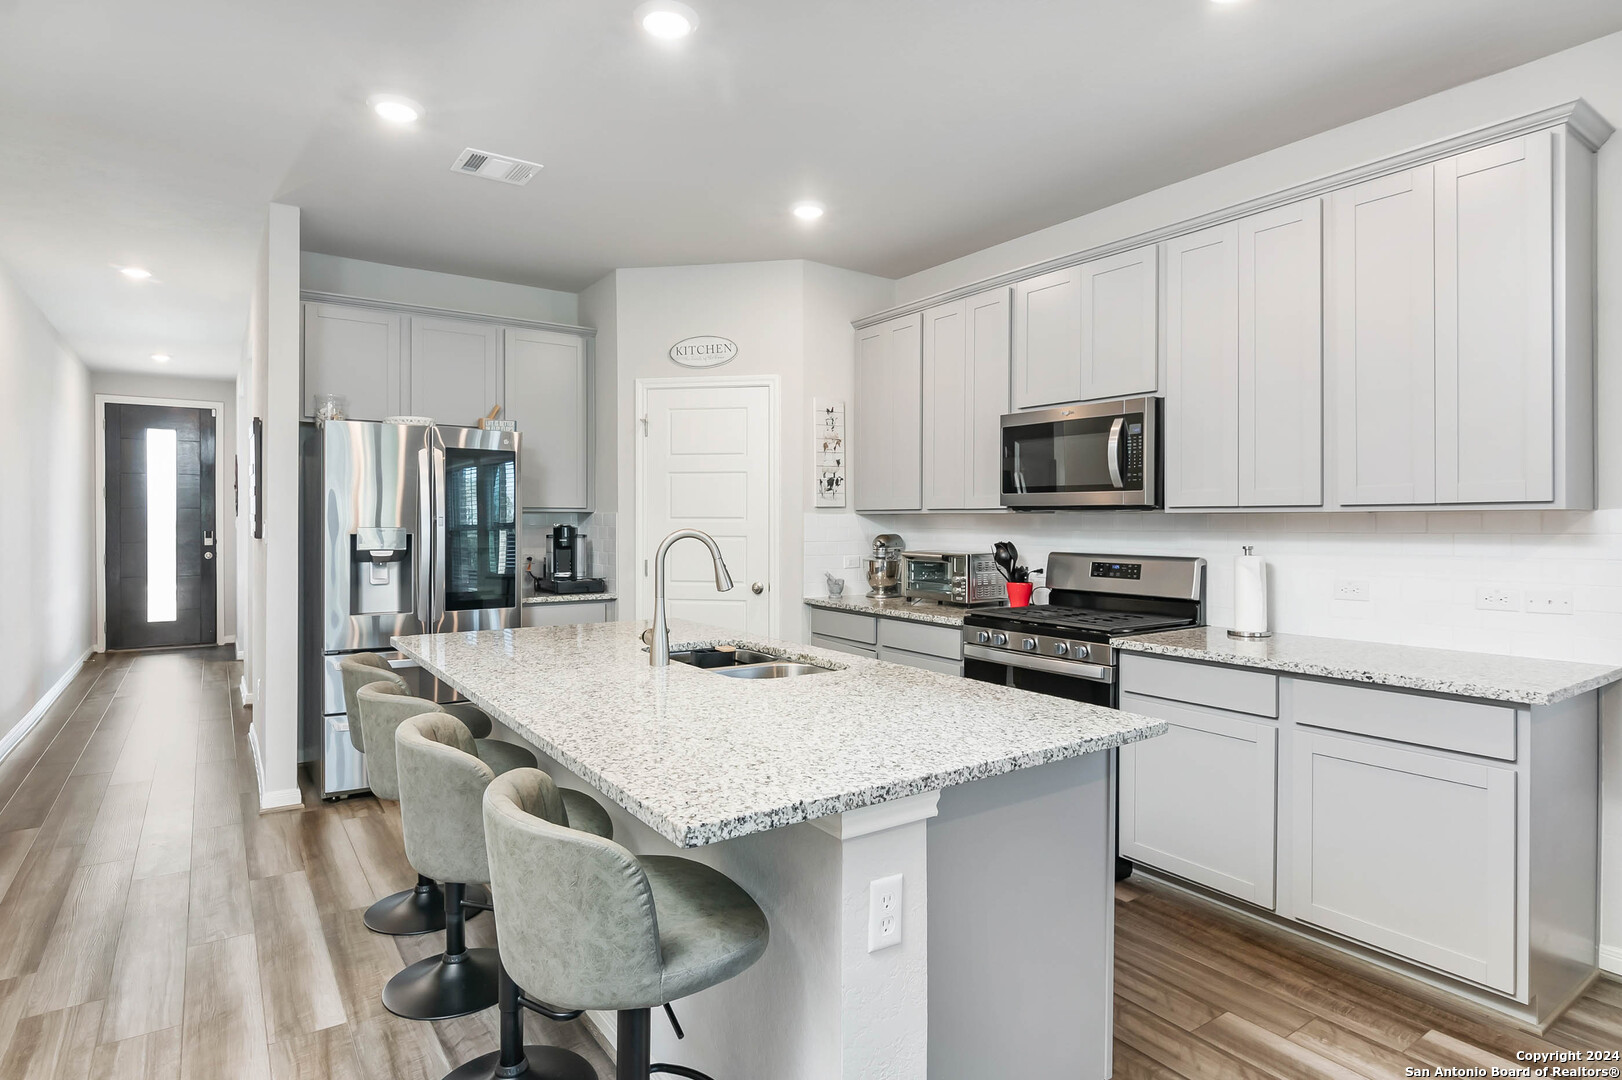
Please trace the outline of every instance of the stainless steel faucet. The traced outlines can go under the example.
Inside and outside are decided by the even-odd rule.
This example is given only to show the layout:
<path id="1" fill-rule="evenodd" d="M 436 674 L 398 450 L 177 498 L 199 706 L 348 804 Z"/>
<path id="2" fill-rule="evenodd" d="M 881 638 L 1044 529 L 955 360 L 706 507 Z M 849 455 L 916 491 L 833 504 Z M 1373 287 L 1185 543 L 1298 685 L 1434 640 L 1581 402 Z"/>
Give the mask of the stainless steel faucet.
<path id="1" fill-rule="evenodd" d="M 732 590 L 733 583 L 718 545 L 712 536 L 699 530 L 683 529 L 671 533 L 660 544 L 654 558 L 654 601 L 653 626 L 642 635 L 649 646 L 651 666 L 669 666 L 669 638 L 667 622 L 665 588 L 665 568 L 667 552 L 675 542 L 690 538 L 702 541 L 709 549 L 714 564 L 716 588 L 722 592 Z"/>

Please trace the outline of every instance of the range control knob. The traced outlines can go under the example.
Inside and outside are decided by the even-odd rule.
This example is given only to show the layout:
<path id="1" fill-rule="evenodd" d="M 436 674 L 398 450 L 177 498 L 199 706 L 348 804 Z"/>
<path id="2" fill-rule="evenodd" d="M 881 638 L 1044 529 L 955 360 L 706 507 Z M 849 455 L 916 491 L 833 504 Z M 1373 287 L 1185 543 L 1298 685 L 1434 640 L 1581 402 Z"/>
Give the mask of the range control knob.
<path id="1" fill-rule="evenodd" d="M 988 631 L 982 630 L 977 633 L 976 638 L 979 644 L 987 644 L 991 642 L 991 635 Z"/>
<path id="2" fill-rule="evenodd" d="M 1024 651 L 1036 651 L 1037 647 L 1037 641 L 1033 638 L 1027 637 L 1022 639 L 1021 646 Z"/>
<path id="3" fill-rule="evenodd" d="M 999 646 L 1006 646 L 1009 640 L 1005 634 L 998 632 L 994 632 L 991 636 L 991 644 Z"/>
<path id="4" fill-rule="evenodd" d="M 1070 651 L 1070 645 L 1066 642 L 1061 641 L 1055 643 L 1053 651 L 1058 656 L 1067 656 Z"/>

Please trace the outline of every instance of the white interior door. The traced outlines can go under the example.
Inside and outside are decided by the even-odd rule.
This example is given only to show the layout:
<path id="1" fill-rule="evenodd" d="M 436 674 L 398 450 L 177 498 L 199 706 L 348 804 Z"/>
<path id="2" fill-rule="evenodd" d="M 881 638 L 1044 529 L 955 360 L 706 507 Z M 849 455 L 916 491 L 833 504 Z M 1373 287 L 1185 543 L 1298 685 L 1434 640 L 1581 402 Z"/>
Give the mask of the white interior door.
<path id="1" fill-rule="evenodd" d="M 736 587 L 724 594 L 716 591 L 711 555 L 700 541 L 684 540 L 671 547 L 666 566 L 666 593 L 669 615 L 754 634 L 769 634 L 769 595 L 771 538 L 770 489 L 773 461 L 770 390 L 764 386 L 705 386 L 685 387 L 653 386 L 645 389 L 639 550 L 643 560 L 638 586 L 638 613 L 643 619 L 652 615 L 653 556 L 663 538 L 676 529 L 699 529 L 716 538 Z"/>

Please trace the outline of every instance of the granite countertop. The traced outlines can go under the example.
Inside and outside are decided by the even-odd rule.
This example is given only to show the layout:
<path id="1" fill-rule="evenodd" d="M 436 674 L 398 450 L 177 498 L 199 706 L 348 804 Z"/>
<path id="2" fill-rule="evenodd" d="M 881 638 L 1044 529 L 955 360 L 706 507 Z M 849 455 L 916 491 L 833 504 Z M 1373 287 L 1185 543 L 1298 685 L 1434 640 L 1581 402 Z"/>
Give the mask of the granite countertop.
<path id="1" fill-rule="evenodd" d="M 1229 638 L 1224 628 L 1204 627 L 1116 639 L 1114 645 L 1121 650 L 1465 697 L 1533 705 L 1552 704 L 1622 679 L 1622 667 L 1308 636 L 1279 634 L 1267 639 L 1247 640 Z"/>
<path id="2" fill-rule="evenodd" d="M 600 592 L 596 593 L 535 593 L 524 596 L 522 600 L 523 606 L 562 603 L 577 603 L 617 601 L 617 595 L 612 592 Z"/>
<path id="3" fill-rule="evenodd" d="M 397 637 L 395 647 L 672 842 L 695 847 L 1121 745 L 1165 732 L 1163 721 L 1063 699 L 674 619 L 670 625 L 673 649 L 719 644 L 756 648 L 836 669 L 827 673 L 775 680 L 737 680 L 679 663 L 658 670 L 649 664 L 638 621 Z"/>
<path id="4" fill-rule="evenodd" d="M 835 598 L 824 596 L 804 597 L 804 604 L 818 608 L 955 627 L 961 627 L 967 609 L 925 600 L 915 602 L 909 598 L 875 599 L 859 593 L 853 596 L 848 594 Z"/>

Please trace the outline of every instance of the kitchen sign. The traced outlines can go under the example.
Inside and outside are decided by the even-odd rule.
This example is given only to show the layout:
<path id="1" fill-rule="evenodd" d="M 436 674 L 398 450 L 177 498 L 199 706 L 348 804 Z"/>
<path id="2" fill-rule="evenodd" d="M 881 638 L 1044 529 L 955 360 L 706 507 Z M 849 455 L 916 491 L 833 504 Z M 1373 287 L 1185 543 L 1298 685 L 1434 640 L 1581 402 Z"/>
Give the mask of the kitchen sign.
<path id="1" fill-rule="evenodd" d="M 696 336 L 681 340 L 671 347 L 669 357 L 676 364 L 693 368 L 708 368 L 722 365 L 734 359 L 738 351 L 737 345 L 732 340 L 716 336 Z"/>

